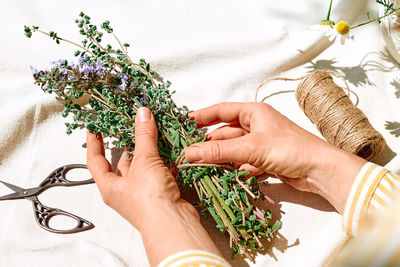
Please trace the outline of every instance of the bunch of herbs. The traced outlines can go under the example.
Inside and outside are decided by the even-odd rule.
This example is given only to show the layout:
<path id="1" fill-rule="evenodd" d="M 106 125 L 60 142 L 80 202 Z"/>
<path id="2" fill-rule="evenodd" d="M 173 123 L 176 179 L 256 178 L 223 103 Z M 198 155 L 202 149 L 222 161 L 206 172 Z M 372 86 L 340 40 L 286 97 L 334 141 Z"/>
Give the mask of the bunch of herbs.
<path id="1" fill-rule="evenodd" d="M 81 12 L 75 21 L 83 38 L 81 44 L 59 37 L 57 33 L 43 31 L 36 26 L 24 27 L 25 35 L 30 38 L 34 32 L 38 32 L 47 35 L 58 44 L 63 41 L 75 45 L 78 49 L 74 53 L 77 58 L 75 62 L 63 59 L 52 62 L 51 67 L 46 70 L 31 69 L 35 82 L 44 91 L 62 99 L 64 104 L 63 117 L 71 117 L 72 121 L 65 123 L 67 135 L 76 129 L 84 128 L 97 134 L 102 133 L 103 136 L 114 138 L 116 147 L 128 148 L 128 156 L 132 156 L 135 147 L 134 124 L 136 112 L 140 107 L 147 107 L 153 112 L 158 129 L 158 148 L 164 163 L 177 174 L 176 179 L 182 190 L 193 189 L 198 194 L 200 211 L 213 218 L 218 229 L 229 234 L 233 255 L 240 253 L 253 260 L 254 251 L 263 247 L 260 239 L 265 237 L 270 240 L 274 232 L 281 228 L 281 223 L 278 221 L 271 225 L 272 213 L 255 207 L 255 200 L 263 197 L 259 190 L 259 185 L 255 177 L 242 181 L 250 172 L 239 172 L 231 163 L 219 165 L 207 164 L 192 164 L 184 158 L 184 149 L 193 143 L 205 141 L 205 133 L 196 127 L 196 122 L 189 118 L 187 109 L 177 107 L 172 99 L 169 89 L 171 82 L 157 82 L 150 64 L 143 59 L 136 63 L 132 61 L 128 54 L 129 44 L 121 42 L 115 35 L 109 21 L 104 22 L 99 27 L 91 23 L 91 17 Z M 104 45 L 102 41 L 104 33 L 112 35 L 118 45 L 117 49 L 109 44 Z M 88 98 L 88 104 L 81 104 L 80 98 Z"/>

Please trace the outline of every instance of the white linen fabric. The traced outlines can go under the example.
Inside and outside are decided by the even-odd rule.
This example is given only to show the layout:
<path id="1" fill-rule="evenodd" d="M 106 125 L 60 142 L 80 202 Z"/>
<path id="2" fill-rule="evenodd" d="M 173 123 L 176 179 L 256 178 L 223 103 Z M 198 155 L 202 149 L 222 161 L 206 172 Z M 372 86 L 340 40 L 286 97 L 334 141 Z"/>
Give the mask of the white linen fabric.
<path id="1" fill-rule="evenodd" d="M 325 17 L 329 1 L 308 0 L 268 1 L 208 0 L 204 1 L 160 0 L 138 1 L 44 1 L 12 1 L 0 0 L 0 141 L 0 179 L 26 188 L 36 186 L 54 169 L 67 163 L 86 163 L 85 130 L 77 131 L 70 136 L 65 135 L 64 120 L 60 115 L 63 106 L 51 96 L 45 94 L 34 84 L 30 74 L 29 65 L 45 69 L 52 60 L 61 58 L 72 59 L 75 48 L 67 44 L 58 45 L 48 38 L 35 33 L 31 40 L 23 37 L 23 25 L 39 25 L 43 29 L 56 31 L 59 36 L 79 41 L 80 37 L 74 21 L 81 10 L 90 15 L 94 23 L 109 20 L 119 38 L 131 44 L 130 54 L 134 59 L 145 58 L 164 79 L 172 81 L 172 88 L 176 91 L 174 98 L 179 106 L 184 105 L 193 110 L 223 101 L 253 101 L 256 87 L 264 80 L 272 76 L 300 77 L 315 69 L 331 69 L 343 74 L 350 84 L 353 100 L 359 99 L 358 107 L 363 110 L 374 127 L 384 135 L 388 147 L 374 162 L 396 172 L 400 170 L 400 135 L 395 122 L 399 123 L 400 85 L 397 66 L 387 54 L 378 24 L 372 24 L 352 31 L 354 39 L 343 46 L 329 43 L 320 33 L 309 31 L 306 27 L 317 23 Z M 73 235 L 58 235 L 43 230 L 36 224 L 30 203 L 24 200 L 0 202 L 0 266 L 149 266 L 139 232 L 103 203 L 95 184 L 70 188 L 56 188 L 46 191 L 39 198 L 44 205 L 63 209 L 93 222 L 96 226 L 93 230 Z M 283 227 L 264 252 L 257 255 L 255 264 L 239 258 L 230 261 L 233 266 L 320 266 L 324 260 L 345 238 L 341 225 L 341 217 L 329 203 L 314 194 L 299 192 L 273 179 L 270 184 L 261 188 L 275 202 L 274 206 L 265 202 L 265 208 L 271 208 L 274 216 L 283 222 Z M 379 11 L 373 0 L 343 1 L 334 1 L 333 20 L 344 18 L 353 24 L 365 20 L 368 9 L 373 17 Z M 315 127 L 298 107 L 293 93 L 274 95 L 266 101 L 296 123 L 319 136 Z M 231 260 L 228 235 L 220 234 L 211 222 L 204 222 L 205 227 L 222 251 L 225 258 Z M 275 82 L 261 91 L 260 99 L 272 93 L 295 89 L 297 84 L 289 82 Z M 107 158 L 115 165 L 121 152 L 111 147 L 106 150 Z M 393 122 L 392 133 L 385 128 L 386 121 Z M 0 195 L 11 192 L 0 185 Z"/>

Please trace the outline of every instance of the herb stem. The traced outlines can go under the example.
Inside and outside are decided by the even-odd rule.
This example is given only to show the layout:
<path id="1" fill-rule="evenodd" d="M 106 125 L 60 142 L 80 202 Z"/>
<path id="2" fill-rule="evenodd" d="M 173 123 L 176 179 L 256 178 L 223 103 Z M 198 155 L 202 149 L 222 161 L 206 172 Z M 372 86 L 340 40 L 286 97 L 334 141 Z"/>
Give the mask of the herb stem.
<path id="1" fill-rule="evenodd" d="M 208 176 L 204 176 L 202 179 L 211 190 L 212 192 L 216 197 L 231 219 L 232 220 L 234 220 L 236 217 L 233 213 L 231 209 L 227 206 L 225 202 L 222 198 L 216 187 L 214 185 L 210 178 Z M 247 240 L 249 237 L 245 230 L 241 229 L 239 229 L 239 231 L 244 239 Z"/>
<path id="2" fill-rule="evenodd" d="M 94 54 L 86 48 L 74 42 L 67 39 L 62 38 L 57 36 L 56 39 L 58 39 L 58 40 L 66 42 L 76 46 L 82 49 L 86 52 L 90 53 L 92 55 Z M 39 29 L 37 29 L 31 28 L 32 31 L 36 31 L 48 36 L 50 36 L 50 34 L 46 32 Z"/>
<path id="3" fill-rule="evenodd" d="M 244 184 L 243 183 L 237 176 L 236 179 L 236 180 L 241 187 L 254 199 L 256 198 L 254 194 L 250 191 L 248 187 Z"/>
<path id="4" fill-rule="evenodd" d="M 400 10 L 400 8 L 396 8 L 398 9 L 395 9 L 384 15 L 379 17 L 372 20 L 367 21 L 363 23 L 361 23 L 355 26 L 350 27 L 350 29 L 354 29 L 359 27 L 376 21 L 380 21 L 381 19 L 386 17 Z"/>
<path id="5" fill-rule="evenodd" d="M 241 211 L 242 215 L 242 224 L 245 228 L 245 217 L 244 208 L 241 200 L 239 194 L 238 194 L 235 186 L 233 186 L 233 188 L 235 192 L 235 194 L 239 201 Z"/>
<path id="6" fill-rule="evenodd" d="M 126 62 L 126 64 L 131 64 L 132 66 L 136 66 L 142 69 L 142 71 L 150 80 L 155 87 L 159 90 L 159 88 L 150 74 L 144 67 L 139 64 L 133 62 L 129 56 L 127 50 L 125 49 L 124 48 L 120 41 L 114 33 L 112 33 L 114 37 L 120 46 L 124 54 L 128 60 L 130 62 Z"/>
<path id="7" fill-rule="evenodd" d="M 226 226 L 236 242 L 239 236 L 235 229 L 228 219 L 224 211 L 219 204 L 218 200 L 215 197 L 212 190 L 208 185 L 205 180 L 205 178 L 201 178 L 200 180 L 208 193 L 211 197 L 213 203 L 212 203 L 218 214 L 221 218 Z"/>
<path id="8" fill-rule="evenodd" d="M 329 21 L 330 19 L 330 17 L 332 5 L 333 0 L 330 0 L 330 3 L 328 11 L 326 20 Z"/>

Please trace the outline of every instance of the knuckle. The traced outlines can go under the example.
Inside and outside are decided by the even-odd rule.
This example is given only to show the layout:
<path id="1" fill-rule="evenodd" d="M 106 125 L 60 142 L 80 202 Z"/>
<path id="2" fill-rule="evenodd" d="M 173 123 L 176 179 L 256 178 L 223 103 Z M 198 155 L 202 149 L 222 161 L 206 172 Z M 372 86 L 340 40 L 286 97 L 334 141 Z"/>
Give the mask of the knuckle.
<path id="1" fill-rule="evenodd" d="M 212 142 L 211 140 L 210 145 L 210 158 L 206 158 L 206 160 L 210 160 L 212 159 L 216 161 L 221 161 L 222 157 L 221 151 L 221 147 L 220 142 Z"/>
<path id="2" fill-rule="evenodd" d="M 146 166 L 159 165 L 161 161 L 161 163 L 162 163 L 161 159 L 158 153 L 158 151 L 147 151 L 145 154 L 141 153 L 136 153 L 134 158 L 133 161 L 134 166 L 137 167 L 142 168 L 140 167 Z"/>
<path id="3" fill-rule="evenodd" d="M 258 103 L 258 108 L 261 109 L 268 110 L 272 108 L 269 104 L 265 103 Z"/>
<path id="4" fill-rule="evenodd" d="M 135 137 L 141 136 L 145 136 L 154 135 L 156 132 L 154 128 L 150 127 L 136 127 L 135 130 Z"/>

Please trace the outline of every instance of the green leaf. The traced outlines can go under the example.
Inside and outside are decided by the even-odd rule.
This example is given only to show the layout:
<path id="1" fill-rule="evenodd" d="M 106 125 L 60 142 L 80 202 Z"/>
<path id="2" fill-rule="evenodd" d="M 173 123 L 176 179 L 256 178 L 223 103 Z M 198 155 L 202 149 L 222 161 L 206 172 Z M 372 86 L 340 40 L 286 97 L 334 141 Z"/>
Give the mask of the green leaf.
<path id="1" fill-rule="evenodd" d="M 85 127 L 90 131 L 94 131 L 96 129 L 96 125 L 94 123 L 90 123 Z"/>
<path id="2" fill-rule="evenodd" d="M 178 148 L 180 143 L 180 136 L 178 131 L 172 129 L 170 130 L 171 134 L 171 137 L 173 141 L 172 144 L 174 148 Z"/>
<path id="3" fill-rule="evenodd" d="M 243 202 L 248 206 L 250 206 L 250 204 L 248 200 L 247 195 L 245 191 L 240 191 L 239 194 Z"/>
<path id="4" fill-rule="evenodd" d="M 231 258 L 233 259 L 235 256 L 236 255 L 240 253 L 239 247 L 236 245 L 235 244 L 232 248 Z"/>
<path id="5" fill-rule="evenodd" d="M 242 220 L 242 216 L 241 214 L 235 218 L 232 222 L 232 225 L 237 226 L 241 226 L 243 225 Z"/>
<path id="6" fill-rule="evenodd" d="M 209 212 L 214 219 L 221 230 L 226 228 L 225 227 L 225 226 L 222 220 L 216 213 L 213 207 L 209 207 L 207 208 Z"/>
<path id="7" fill-rule="evenodd" d="M 194 143 L 198 143 L 203 142 L 206 140 L 206 135 L 202 137 L 195 141 Z"/>
<path id="8" fill-rule="evenodd" d="M 251 171 L 240 171 L 242 172 L 238 172 L 238 178 L 242 178 L 247 176 L 247 175 L 251 173 Z"/>
<path id="9" fill-rule="evenodd" d="M 257 181 L 255 177 L 254 176 L 246 180 L 246 184 L 249 185 L 253 183 L 257 183 L 255 182 Z"/>
<path id="10" fill-rule="evenodd" d="M 170 150 L 162 146 L 160 146 L 158 147 L 160 154 L 161 154 L 168 158 L 172 159 L 173 157 L 173 152 Z"/>
<path id="11" fill-rule="evenodd" d="M 180 141 L 183 147 L 187 147 L 188 145 L 186 141 L 183 137 L 180 137 Z"/>
<path id="12" fill-rule="evenodd" d="M 82 111 L 78 111 L 74 118 L 74 121 L 78 121 L 82 116 Z"/>
<path id="13" fill-rule="evenodd" d="M 207 174 L 208 170 L 209 169 L 203 168 L 202 170 L 193 175 L 193 180 L 196 180 L 203 177 L 203 176 Z"/>
<path id="14" fill-rule="evenodd" d="M 74 104 L 74 108 L 78 110 L 81 110 L 81 106 L 77 104 Z"/>
<path id="15" fill-rule="evenodd" d="M 273 232 L 282 228 L 282 223 L 280 221 L 276 221 L 272 227 L 271 229 L 272 231 Z"/>
<path id="16" fill-rule="evenodd" d="M 228 184 L 226 180 L 227 179 L 223 179 L 222 181 L 222 185 L 225 192 L 229 192 Z"/>

